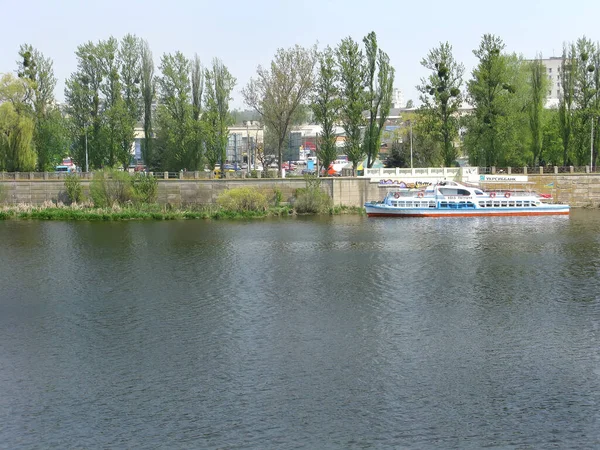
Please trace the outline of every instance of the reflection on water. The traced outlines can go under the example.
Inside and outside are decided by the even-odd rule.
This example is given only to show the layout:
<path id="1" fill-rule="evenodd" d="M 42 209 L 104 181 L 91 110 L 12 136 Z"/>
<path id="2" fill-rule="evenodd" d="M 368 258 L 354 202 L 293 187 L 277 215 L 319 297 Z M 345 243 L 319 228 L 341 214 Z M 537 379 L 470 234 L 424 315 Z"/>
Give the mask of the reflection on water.
<path id="1" fill-rule="evenodd" d="M 360 217 L 306 218 L 244 222 L 205 221 L 110 223 L 0 222 L 0 448 L 137 448 L 485 448 L 590 448 L 599 446 L 600 352 L 598 345 L 600 314 L 600 214 L 596 211 L 575 210 L 570 217 L 372 220 Z"/>

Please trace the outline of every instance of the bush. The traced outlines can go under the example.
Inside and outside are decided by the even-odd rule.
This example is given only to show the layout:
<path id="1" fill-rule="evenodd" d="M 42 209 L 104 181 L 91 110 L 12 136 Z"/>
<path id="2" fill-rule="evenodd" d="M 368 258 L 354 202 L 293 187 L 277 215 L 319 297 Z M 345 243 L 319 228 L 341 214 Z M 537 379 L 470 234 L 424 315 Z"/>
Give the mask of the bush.
<path id="1" fill-rule="evenodd" d="M 133 202 L 134 198 L 133 179 L 128 172 L 112 170 L 94 172 L 94 177 L 90 187 L 90 195 L 95 206 L 98 207 L 107 207 L 115 204 L 122 205 Z"/>
<path id="2" fill-rule="evenodd" d="M 226 211 L 235 212 L 246 212 L 250 211 L 259 212 L 265 212 L 268 208 L 268 203 L 266 195 L 256 189 L 248 188 L 234 188 L 222 192 L 217 199 L 217 204 Z"/>
<path id="3" fill-rule="evenodd" d="M 297 189 L 295 193 L 294 208 L 297 213 L 312 213 L 317 214 L 327 212 L 332 205 L 332 201 L 329 195 L 321 190 L 321 180 L 317 177 L 313 175 L 305 175 L 306 187 L 304 188 Z"/>
<path id="4" fill-rule="evenodd" d="M 145 173 L 138 172 L 134 176 L 132 181 L 134 194 L 136 202 L 150 204 L 156 202 L 158 190 L 158 182 L 156 178 Z"/>
<path id="5" fill-rule="evenodd" d="M 64 182 L 67 193 L 68 198 L 70 203 L 80 203 L 83 199 L 83 190 L 80 179 L 78 175 L 73 173 L 69 173 L 66 177 Z"/>
<path id="6" fill-rule="evenodd" d="M 281 190 L 278 188 L 274 188 L 274 204 L 276 207 L 279 206 L 283 199 L 283 195 Z"/>

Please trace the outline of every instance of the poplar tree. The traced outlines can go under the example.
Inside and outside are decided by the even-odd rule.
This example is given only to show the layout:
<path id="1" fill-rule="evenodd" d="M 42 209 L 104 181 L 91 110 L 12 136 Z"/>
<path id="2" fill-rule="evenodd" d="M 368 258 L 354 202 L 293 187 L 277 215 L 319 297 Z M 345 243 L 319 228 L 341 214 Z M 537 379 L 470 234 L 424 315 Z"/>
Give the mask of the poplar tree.
<path id="1" fill-rule="evenodd" d="M 322 131 L 319 137 L 319 144 L 317 156 L 325 169 L 337 158 L 337 152 L 335 126 L 339 119 L 339 113 L 341 106 L 341 102 L 338 81 L 339 83 L 339 73 L 337 70 L 334 51 L 328 46 L 318 57 L 318 64 L 314 95 L 312 101 L 311 108 L 314 115 L 315 122 L 321 125 Z"/>
<path id="2" fill-rule="evenodd" d="M 340 74 L 340 97 L 342 102 L 341 113 L 341 120 L 345 133 L 345 152 L 352 164 L 355 174 L 358 164 L 364 159 L 364 150 L 361 140 L 361 129 L 365 123 L 365 118 L 363 114 L 367 106 L 364 90 L 365 86 L 365 61 L 364 56 L 358 45 L 350 36 L 343 39 L 336 49 L 336 57 Z"/>
<path id="3" fill-rule="evenodd" d="M 367 167 L 371 168 L 378 155 L 381 141 L 381 136 L 391 108 L 394 77 L 394 69 L 391 67 L 388 55 L 380 49 L 378 47 L 376 36 L 375 32 L 370 32 L 363 40 L 365 46 L 366 56 L 366 87 L 365 98 L 369 113 L 364 139 L 364 152 L 367 156 Z"/>
<path id="4" fill-rule="evenodd" d="M 457 138 L 459 125 L 458 112 L 462 102 L 461 88 L 463 80 L 464 66 L 456 61 L 452 54 L 452 46 L 446 42 L 431 50 L 421 62 L 422 66 L 432 72 L 429 76 L 421 79 L 421 84 L 416 88 L 421 92 L 420 99 L 422 103 L 419 114 L 424 117 L 424 121 L 430 124 L 433 136 L 442 142 L 441 155 L 443 162 L 446 167 L 452 166 L 458 155 L 458 151 L 454 145 Z"/>

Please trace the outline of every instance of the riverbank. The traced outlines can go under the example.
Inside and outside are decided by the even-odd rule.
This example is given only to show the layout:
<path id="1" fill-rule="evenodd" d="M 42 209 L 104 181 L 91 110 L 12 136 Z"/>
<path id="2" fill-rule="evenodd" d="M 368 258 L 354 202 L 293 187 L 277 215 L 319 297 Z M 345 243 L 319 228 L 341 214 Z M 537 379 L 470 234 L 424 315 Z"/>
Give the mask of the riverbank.
<path id="1" fill-rule="evenodd" d="M 160 205 L 149 205 L 103 208 L 98 208 L 76 205 L 72 206 L 60 205 L 45 206 L 23 205 L 0 207 L 0 220 L 45 220 L 68 221 L 119 221 L 142 220 L 181 220 L 200 219 L 209 220 L 232 219 L 258 219 L 272 217 L 285 217 L 299 215 L 291 205 L 272 206 L 262 211 L 231 211 L 218 206 L 204 206 L 196 208 L 180 209 L 167 208 Z M 364 215 L 363 208 L 337 206 L 329 209 L 321 215 L 332 215 L 351 214 Z"/>

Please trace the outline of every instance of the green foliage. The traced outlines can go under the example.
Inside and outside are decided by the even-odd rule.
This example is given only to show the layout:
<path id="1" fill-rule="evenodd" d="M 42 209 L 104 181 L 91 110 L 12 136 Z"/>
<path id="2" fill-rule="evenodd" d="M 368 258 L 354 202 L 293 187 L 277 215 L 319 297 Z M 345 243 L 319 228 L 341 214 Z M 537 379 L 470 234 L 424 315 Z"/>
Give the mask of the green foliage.
<path id="1" fill-rule="evenodd" d="M 471 163 L 481 166 L 521 166 L 532 160 L 530 141 L 530 132 L 528 128 L 527 106 L 530 98 L 527 65 L 517 56 L 503 53 L 504 44 L 499 37 L 485 34 L 479 47 L 474 53 L 479 61 L 473 72 L 473 79 L 468 82 L 468 91 L 475 110 L 473 117 L 470 121 L 464 145 L 469 155 Z"/>
<path id="2" fill-rule="evenodd" d="M 532 164 L 534 166 L 542 160 L 543 140 L 543 130 L 544 126 L 543 122 L 544 116 L 543 112 L 548 82 L 547 83 L 546 71 L 543 65 L 540 57 L 534 61 L 529 63 L 529 81 L 531 88 L 530 90 L 531 96 L 528 103 L 529 125 L 531 136 L 531 142 Z"/>
<path id="3" fill-rule="evenodd" d="M 205 133 L 207 137 L 206 143 L 207 151 L 207 158 L 210 167 L 214 167 L 219 160 L 221 168 L 221 177 L 225 176 L 224 165 L 226 161 L 226 148 L 229 135 L 228 127 L 233 123 L 229 108 L 229 103 L 231 100 L 231 93 L 236 83 L 236 79 L 231 74 L 223 63 L 216 57 L 213 61 L 211 70 L 207 69 L 205 74 L 206 84 L 205 102 L 206 106 Z"/>
<path id="4" fill-rule="evenodd" d="M 561 135 L 559 111 L 556 109 L 545 109 L 542 113 L 542 141 L 543 155 L 541 155 L 540 164 L 544 163 L 548 165 L 554 165 L 559 166 L 563 164 L 563 144 Z"/>
<path id="5" fill-rule="evenodd" d="M 283 194 L 280 188 L 274 188 L 274 204 L 276 207 L 280 205 L 283 199 Z"/>
<path id="6" fill-rule="evenodd" d="M 366 87 L 365 98 L 368 106 L 369 116 L 364 137 L 364 151 L 367 156 L 367 167 L 371 168 L 379 153 L 381 139 L 381 135 L 388 117 L 392 101 L 392 94 L 394 79 L 394 69 L 390 64 L 388 55 L 378 48 L 375 32 L 370 32 L 363 40 L 366 51 Z"/>
<path id="7" fill-rule="evenodd" d="M 294 208 L 297 213 L 304 214 L 310 213 L 319 214 L 326 212 L 331 208 L 332 201 L 329 195 L 321 190 L 321 181 L 317 176 L 305 175 L 306 187 L 302 188 L 296 190 L 294 204 L 293 202 Z"/>
<path id="8" fill-rule="evenodd" d="M 141 173 L 137 172 L 132 178 L 132 185 L 134 196 L 136 203 L 149 204 L 156 202 L 158 191 L 158 182 L 156 178 L 145 173 Z"/>
<path id="9" fill-rule="evenodd" d="M 35 170 L 36 156 L 33 141 L 35 123 L 31 116 L 30 109 L 26 104 L 27 94 L 30 84 L 28 80 L 17 79 L 8 73 L 0 77 L 0 170 L 5 170 L 11 172 L 25 172 Z"/>
<path id="10" fill-rule="evenodd" d="M 115 205 L 125 205 L 134 201 L 134 197 L 133 180 L 129 173 L 115 170 L 95 171 L 93 179 L 90 185 L 90 195 L 95 207 L 109 207 Z"/>
<path id="11" fill-rule="evenodd" d="M 134 137 L 134 127 L 141 117 L 141 94 L 139 85 L 141 74 L 141 41 L 133 35 L 126 35 L 120 43 L 113 37 L 97 43 L 88 42 L 78 47 L 76 53 L 78 64 L 77 70 L 66 82 L 65 95 L 70 123 L 70 131 L 72 142 L 71 156 L 79 166 L 85 167 L 86 149 L 89 156 L 90 168 L 114 167 L 118 164 L 124 167 L 129 165 L 130 151 Z"/>
<path id="12" fill-rule="evenodd" d="M 390 168 L 399 167 L 401 168 L 410 166 L 410 157 L 409 150 L 407 153 L 405 146 L 398 142 L 393 142 L 391 148 L 390 153 L 387 159 L 385 160 L 384 165 Z"/>
<path id="13" fill-rule="evenodd" d="M 153 140 L 153 103 L 155 102 L 156 90 L 156 81 L 154 75 L 154 63 L 151 50 L 147 41 L 142 41 L 140 53 L 141 61 L 141 76 L 140 80 L 143 105 L 143 118 L 144 138 L 141 149 L 142 158 L 147 168 L 153 168 L 155 164 Z"/>
<path id="14" fill-rule="evenodd" d="M 256 79 L 251 79 L 242 92 L 245 103 L 259 114 L 265 126 L 273 132 L 276 137 L 277 143 L 276 147 L 280 174 L 283 157 L 282 152 L 289 134 L 289 130 L 302 104 L 308 99 L 314 83 L 314 69 L 316 61 L 316 47 L 306 49 L 297 45 L 289 49 L 278 49 L 272 62 L 267 68 L 258 67 Z"/>
<path id="15" fill-rule="evenodd" d="M 245 212 L 265 212 L 268 208 L 268 201 L 265 194 L 253 188 L 235 188 L 224 191 L 217 197 L 217 204 L 225 211 L 238 213 Z"/>
<path id="16" fill-rule="evenodd" d="M 319 62 L 317 78 L 315 86 L 315 91 L 312 103 L 312 110 L 316 123 L 320 124 L 322 128 L 322 132 L 319 138 L 319 143 L 317 155 L 323 166 L 328 167 L 336 159 L 337 155 L 335 126 L 339 121 L 339 112 L 342 105 L 340 98 L 339 88 L 338 84 L 339 80 L 339 74 L 336 67 L 335 54 L 331 48 L 327 47 L 318 57 Z"/>
<path id="17" fill-rule="evenodd" d="M 364 91 L 365 61 L 364 56 L 358 45 L 350 36 L 341 41 L 336 50 L 336 56 L 340 73 L 340 97 L 342 101 L 341 116 L 342 125 L 345 131 L 345 151 L 355 170 L 360 162 L 364 159 L 364 149 L 361 143 L 361 129 L 365 122 L 363 114 L 367 107 Z"/>
<path id="18" fill-rule="evenodd" d="M 159 97 L 160 103 L 157 109 L 157 123 L 158 127 L 157 136 L 157 159 L 160 163 L 161 168 L 168 171 L 195 170 L 200 167 L 200 156 L 197 152 L 199 147 L 196 143 L 197 134 L 196 130 L 198 125 L 193 116 L 192 95 L 192 89 L 190 77 L 191 69 L 191 63 L 180 51 L 173 54 L 165 54 L 161 59 L 160 69 L 163 75 L 158 78 Z"/>
<path id="19" fill-rule="evenodd" d="M 68 198 L 71 203 L 80 203 L 83 199 L 83 190 L 79 176 L 76 174 L 72 173 L 67 175 L 64 182 L 67 193 Z"/>
<path id="20" fill-rule="evenodd" d="M 445 166 L 451 166 L 458 156 L 458 152 L 454 144 L 458 136 L 458 122 L 457 113 L 462 102 L 461 88 L 464 66 L 456 62 L 452 54 L 452 46 L 446 42 L 431 50 L 421 62 L 422 66 L 431 71 L 430 76 L 421 79 L 421 83 L 417 88 L 421 93 L 420 98 L 423 104 L 419 112 L 430 125 L 433 137 L 443 142 L 441 158 Z"/>

